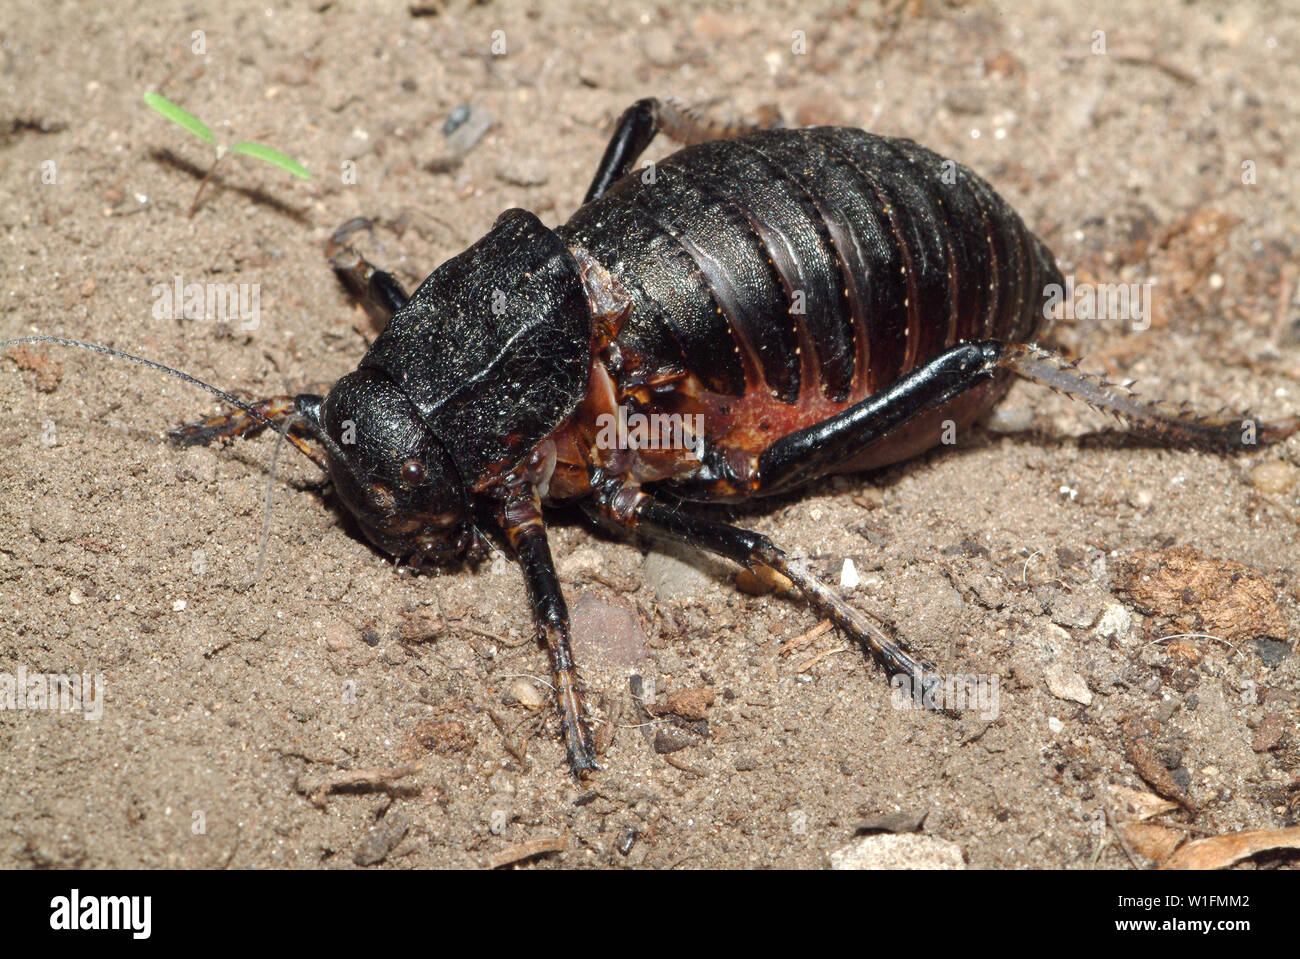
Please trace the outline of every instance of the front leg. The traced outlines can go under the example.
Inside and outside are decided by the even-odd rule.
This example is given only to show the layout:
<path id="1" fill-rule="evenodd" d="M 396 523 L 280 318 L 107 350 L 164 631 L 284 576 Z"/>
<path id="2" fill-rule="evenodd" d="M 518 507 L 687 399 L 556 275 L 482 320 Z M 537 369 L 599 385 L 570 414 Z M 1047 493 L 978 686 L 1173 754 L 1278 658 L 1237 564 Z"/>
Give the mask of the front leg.
<path id="1" fill-rule="evenodd" d="M 536 491 L 530 484 L 521 484 L 508 490 L 497 510 L 497 519 L 521 565 L 529 593 L 530 603 L 538 637 L 544 641 L 550 655 L 552 679 L 570 766 L 578 779 L 586 779 L 592 770 L 597 770 L 591 737 L 583 716 L 583 705 L 571 651 L 568 613 L 550 551 Z"/>
<path id="2" fill-rule="evenodd" d="M 282 429 L 286 419 L 290 423 L 284 437 L 320 467 L 328 473 L 329 465 L 325 454 L 307 443 L 304 436 L 320 438 L 319 411 L 323 397 L 313 394 L 300 394 L 296 396 L 279 396 L 251 403 L 249 408 L 255 416 L 242 409 L 216 415 L 200 422 L 185 425 L 169 431 L 168 436 L 181 446 L 205 445 L 220 438 L 250 438 L 268 427 Z"/>

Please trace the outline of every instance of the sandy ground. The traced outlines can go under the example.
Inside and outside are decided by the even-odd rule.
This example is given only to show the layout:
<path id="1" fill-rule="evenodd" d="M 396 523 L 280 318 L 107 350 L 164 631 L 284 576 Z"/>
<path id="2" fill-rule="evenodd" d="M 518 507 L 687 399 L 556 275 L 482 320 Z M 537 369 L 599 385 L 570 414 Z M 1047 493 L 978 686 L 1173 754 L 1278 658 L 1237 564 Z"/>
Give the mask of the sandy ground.
<path id="1" fill-rule="evenodd" d="M 606 732 L 605 771 L 584 787 L 568 776 L 549 710 L 533 708 L 545 671 L 515 569 L 488 562 L 429 578 L 401 573 L 348 530 L 312 465 L 288 451 L 281 459 L 265 573 L 252 589 L 272 440 L 183 452 L 161 443 L 161 430 L 216 409 L 206 395 L 137 366 L 52 348 L 0 362 L 0 672 L 102 674 L 103 718 L 34 710 L 0 712 L 0 866 L 475 867 L 514 857 L 520 842 L 565 847 L 531 862 L 551 867 L 824 867 L 864 821 L 925 817 L 921 834 L 955 844 L 970 867 L 1131 868 L 1107 818 L 1116 787 L 1171 794 L 1180 804 L 1133 855 L 1144 865 L 1166 838 L 1295 824 L 1298 805 L 1296 546 L 1300 441 L 1232 459 L 1113 441 L 1103 418 L 1035 386 L 1016 385 L 995 428 L 979 428 L 950 449 L 873 476 L 834 480 L 742 519 L 807 556 L 833 582 L 849 557 L 863 578 L 851 601 L 892 615 L 910 645 L 949 670 L 998 684 L 997 716 L 954 718 L 894 708 L 883 674 L 832 630 L 784 656 L 780 645 L 817 624 L 800 604 L 737 592 L 726 569 L 696 574 L 560 516 L 552 537 L 572 606 L 630 609 L 619 634 L 633 664 L 600 662 L 603 635 L 584 635 L 580 657 Z M 327 232 L 354 215 L 381 220 L 365 249 L 409 286 L 483 233 L 500 210 L 520 205 L 561 223 L 579 200 L 618 112 L 642 95 L 675 96 L 743 117 L 774 104 L 789 123 L 840 122 L 913 138 L 987 176 L 1080 280 L 1160 281 L 1150 330 L 1107 319 L 1064 322 L 1057 341 L 1088 368 L 1138 379 L 1146 394 L 1279 416 L 1300 408 L 1296 161 L 1300 129 L 1300 20 L 1290 4 L 1062 3 L 759 4 L 713 11 L 679 5 L 480 3 L 57 4 L 9 0 L 0 33 L 0 336 L 56 332 L 139 352 L 253 398 L 327 383 L 354 366 L 375 331 L 322 259 Z M 1146 610 L 1119 581 L 1130 553 L 1188 546 L 1228 580 L 1256 583 L 1269 627 L 1207 614 L 1191 590 Z M 296 155 L 316 174 L 307 183 L 243 158 L 225 164 L 194 219 L 186 218 L 208 148 L 142 107 L 144 90 L 157 89 L 207 120 L 222 141 L 254 137 Z M 260 324 L 156 317 L 155 284 L 257 283 Z M 493 130 L 449 173 L 425 169 L 448 150 L 442 123 L 462 103 L 493 116 Z M 657 713 L 671 695 L 713 686 L 704 722 L 662 714 L 648 727 L 629 694 L 629 673 L 644 677 Z M 387 783 L 346 785 L 359 769 L 406 773 Z M 1180 630 L 1220 636 L 1157 642 Z M 1295 865 L 1277 853 L 1249 867 Z"/>

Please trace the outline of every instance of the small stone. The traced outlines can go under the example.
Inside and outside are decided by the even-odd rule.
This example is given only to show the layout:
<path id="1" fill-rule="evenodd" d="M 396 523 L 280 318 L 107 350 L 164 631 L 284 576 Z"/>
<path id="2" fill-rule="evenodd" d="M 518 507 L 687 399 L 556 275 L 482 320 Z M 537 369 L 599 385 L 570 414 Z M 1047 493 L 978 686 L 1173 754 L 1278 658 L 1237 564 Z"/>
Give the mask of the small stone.
<path id="1" fill-rule="evenodd" d="M 1088 596 L 1077 594 L 1065 594 L 1053 603 L 1050 613 L 1052 621 L 1064 627 L 1084 629 L 1092 626 L 1098 620 L 1098 610 L 1095 604 L 1095 597 L 1091 602 Z"/>
<path id="2" fill-rule="evenodd" d="M 1251 472 L 1251 479 L 1254 486 L 1263 493 L 1283 493 L 1295 486 L 1300 475 L 1300 471 L 1290 464 L 1280 461 L 1273 461 L 1258 465 Z"/>
<path id="3" fill-rule="evenodd" d="M 1130 495 L 1128 499 L 1129 504 L 1135 508 L 1140 509 L 1145 509 L 1151 506 L 1154 500 L 1153 494 L 1149 490 L 1143 489 L 1139 489 Z"/>
<path id="4" fill-rule="evenodd" d="M 1105 603 L 1092 631 L 1095 635 L 1103 639 L 1113 639 L 1124 645 L 1130 645 L 1134 639 L 1133 618 L 1129 610 L 1120 603 L 1112 602 Z"/>
<path id="5" fill-rule="evenodd" d="M 547 703 L 547 699 L 534 683 L 524 678 L 518 678 L 510 687 L 508 694 L 510 700 L 530 709 L 536 709 L 544 707 Z"/>
<path id="6" fill-rule="evenodd" d="M 651 63 L 660 67 L 672 67 L 678 63 L 680 57 L 674 39 L 660 29 L 649 33 L 644 37 L 643 44 L 644 57 Z"/>
<path id="7" fill-rule="evenodd" d="M 797 596 L 797 591 L 793 584 L 786 576 L 766 566 L 759 566 L 754 569 L 743 569 L 736 575 L 736 586 L 741 592 L 756 596 L 771 593 L 788 596 Z"/>
<path id="8" fill-rule="evenodd" d="M 562 580 L 573 582 L 600 569 L 603 562 L 601 554 L 595 548 L 584 545 L 562 557 L 557 565 L 559 574 Z"/>
<path id="9" fill-rule="evenodd" d="M 711 686 L 703 686 L 675 691 L 667 696 L 665 705 L 668 711 L 685 719 L 692 720 L 701 720 L 707 718 L 708 710 L 715 701 L 715 688 Z"/>
<path id="10" fill-rule="evenodd" d="M 1049 730 L 1053 735 L 1060 735 L 1064 730 L 1064 723 L 1057 717 L 1053 716 L 1049 716 L 1047 722 Z"/>
<path id="11" fill-rule="evenodd" d="M 884 502 L 884 492 L 879 487 L 869 486 L 864 488 L 853 497 L 853 502 L 858 506 L 870 510 L 876 509 L 882 507 Z"/>
<path id="12" fill-rule="evenodd" d="M 442 129 L 444 136 L 450 136 L 470 118 L 472 111 L 470 105 L 461 105 L 452 110 L 444 124 Z"/>
<path id="13" fill-rule="evenodd" d="M 686 748 L 695 744 L 696 740 L 684 731 L 667 727 L 661 729 L 656 733 L 653 746 L 654 750 L 657 754 L 669 754 Z"/>
<path id="14" fill-rule="evenodd" d="M 1276 747 L 1281 740 L 1287 729 L 1287 720 L 1284 714 L 1276 712 L 1271 712 L 1266 715 L 1256 730 L 1252 743 L 1252 749 L 1256 752 L 1266 752 Z"/>
<path id="15" fill-rule="evenodd" d="M 846 589 L 855 589 L 861 582 L 860 577 L 851 558 L 845 558 L 840 575 L 840 587 Z"/>
<path id="16" fill-rule="evenodd" d="M 545 159 L 539 156 L 520 155 L 503 159 L 497 168 L 496 174 L 499 179 L 508 184 L 525 187 L 545 185 L 549 180 L 549 165 Z"/>
<path id="17" fill-rule="evenodd" d="M 1086 706 L 1091 704 L 1093 696 L 1082 676 L 1077 673 L 1067 670 L 1058 664 L 1051 664 L 1045 671 L 1046 684 L 1050 692 L 1058 698 L 1073 701 Z"/>
<path id="18" fill-rule="evenodd" d="M 646 658 L 648 641 L 635 610 L 618 603 L 605 602 L 592 592 L 583 592 L 573 610 L 571 620 L 571 633 L 574 656 L 579 662 L 595 660 L 613 666 L 632 666 Z"/>
<path id="19" fill-rule="evenodd" d="M 660 600 L 683 599 L 691 595 L 718 589 L 719 581 L 710 572 L 729 577 L 732 569 L 722 563 L 703 556 L 697 551 L 673 544 L 656 544 L 655 549 L 645 555 L 643 569 L 644 579 Z"/>
<path id="20" fill-rule="evenodd" d="M 884 834 L 865 837 L 830 853 L 831 867 L 836 870 L 870 870 L 923 869 L 962 870 L 966 868 L 961 847 L 949 841 L 929 836 L 913 834 Z"/>
<path id="21" fill-rule="evenodd" d="M 1034 411 L 1027 407 L 1015 407 L 999 406 L 985 419 L 985 427 L 992 432 L 1002 434 L 1022 433 L 1028 431 L 1032 425 L 1034 418 Z"/>
<path id="22" fill-rule="evenodd" d="M 958 114 L 975 114 L 983 112 L 985 107 L 984 91 L 978 87 L 970 85 L 957 85 L 949 89 L 943 96 L 943 103 L 952 112 Z"/>
<path id="23" fill-rule="evenodd" d="M 996 55 L 985 60 L 984 67 L 986 74 L 1006 78 L 1014 75 L 1021 70 L 1021 63 L 1011 52 L 1004 50 Z"/>
<path id="24" fill-rule="evenodd" d="M 78 589 L 73 589 L 69 592 L 68 599 L 71 605 L 81 605 L 84 601 L 84 596 Z"/>
<path id="25" fill-rule="evenodd" d="M 494 125 L 494 118 L 485 111 L 470 108 L 469 116 L 460 123 L 445 139 L 447 153 L 433 159 L 426 167 L 433 172 L 447 172 L 456 168 L 465 155 L 470 152 Z"/>
<path id="26" fill-rule="evenodd" d="M 872 815 L 854 826 L 854 835 L 861 835 L 879 833 L 904 834 L 918 831 L 927 817 L 929 810 L 908 810 Z"/>
<path id="27" fill-rule="evenodd" d="M 172 603 L 172 611 L 177 612 L 184 611 L 187 606 L 187 602 L 184 600 L 177 600 Z"/>
<path id="28" fill-rule="evenodd" d="M 327 650 L 331 652 L 339 652 L 345 650 L 351 646 L 354 640 L 355 632 L 351 626 L 339 620 L 335 620 L 328 625 L 323 632 Z"/>
<path id="29" fill-rule="evenodd" d="M 390 812 L 378 823 L 369 830 L 358 847 L 353 857 L 353 862 L 360 866 L 374 865 L 384 860 L 405 836 L 410 827 L 409 818 L 400 810 Z"/>

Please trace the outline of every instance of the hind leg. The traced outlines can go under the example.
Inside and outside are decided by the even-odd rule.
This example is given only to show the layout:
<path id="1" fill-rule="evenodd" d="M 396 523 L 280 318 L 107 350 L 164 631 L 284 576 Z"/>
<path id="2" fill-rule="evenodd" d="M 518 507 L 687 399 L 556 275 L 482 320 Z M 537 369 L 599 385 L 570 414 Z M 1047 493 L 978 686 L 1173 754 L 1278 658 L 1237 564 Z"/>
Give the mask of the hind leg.
<path id="1" fill-rule="evenodd" d="M 1078 370 L 1060 356 L 1033 346 L 988 340 L 959 344 L 900 379 L 896 383 L 833 417 L 781 438 L 758 457 L 757 474 L 750 482 L 750 494 L 768 494 L 792 489 L 834 470 L 924 414 L 989 381 L 1002 369 L 1070 395 L 1101 411 L 1115 415 L 1135 430 L 1171 445 L 1192 445 L 1225 453 L 1276 442 L 1300 430 L 1300 415 L 1265 424 L 1252 416 L 1223 413 L 1200 414 L 1180 406 L 1139 399 L 1124 388 Z"/>

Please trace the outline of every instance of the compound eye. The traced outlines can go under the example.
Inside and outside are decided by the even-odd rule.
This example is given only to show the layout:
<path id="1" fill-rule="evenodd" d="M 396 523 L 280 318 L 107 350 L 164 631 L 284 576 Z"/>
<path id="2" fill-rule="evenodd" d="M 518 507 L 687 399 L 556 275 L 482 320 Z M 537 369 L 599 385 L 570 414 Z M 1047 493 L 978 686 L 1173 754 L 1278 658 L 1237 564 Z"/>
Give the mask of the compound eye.
<path id="1" fill-rule="evenodd" d="M 417 460 L 413 459 L 405 462 L 400 469 L 400 475 L 403 481 L 413 487 L 417 487 L 423 484 L 426 477 L 425 468 L 423 464 Z"/>

